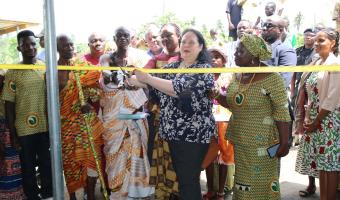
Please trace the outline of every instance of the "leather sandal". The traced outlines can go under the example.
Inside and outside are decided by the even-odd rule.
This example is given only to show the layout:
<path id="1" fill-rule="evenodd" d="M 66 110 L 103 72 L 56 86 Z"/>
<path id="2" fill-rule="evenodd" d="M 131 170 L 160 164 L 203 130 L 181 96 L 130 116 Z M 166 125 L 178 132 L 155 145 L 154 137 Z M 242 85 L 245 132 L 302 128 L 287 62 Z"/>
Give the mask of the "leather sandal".
<path id="1" fill-rule="evenodd" d="M 304 190 L 299 191 L 299 196 L 302 197 L 308 197 L 314 194 L 315 194 L 316 188 L 316 186 L 311 186 L 313 187 L 308 187 Z"/>

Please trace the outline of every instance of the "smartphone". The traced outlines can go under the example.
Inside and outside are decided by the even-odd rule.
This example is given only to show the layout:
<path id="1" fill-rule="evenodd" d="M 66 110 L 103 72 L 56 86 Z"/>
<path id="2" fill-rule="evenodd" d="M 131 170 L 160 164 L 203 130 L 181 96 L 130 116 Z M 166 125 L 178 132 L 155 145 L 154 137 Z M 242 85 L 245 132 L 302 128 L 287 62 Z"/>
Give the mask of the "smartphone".
<path id="1" fill-rule="evenodd" d="M 270 158 L 274 158 L 275 157 L 277 152 L 280 145 L 280 143 L 277 143 L 273 145 L 268 148 L 267 149 L 268 154 Z"/>

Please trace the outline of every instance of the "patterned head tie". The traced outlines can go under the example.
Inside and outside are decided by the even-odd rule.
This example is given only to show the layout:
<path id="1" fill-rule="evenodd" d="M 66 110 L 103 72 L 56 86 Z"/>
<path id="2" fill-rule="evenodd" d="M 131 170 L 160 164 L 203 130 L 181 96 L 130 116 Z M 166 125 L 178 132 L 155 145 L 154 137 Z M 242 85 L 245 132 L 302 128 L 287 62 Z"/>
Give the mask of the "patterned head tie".
<path id="1" fill-rule="evenodd" d="M 259 58 L 261 62 L 262 61 L 265 61 L 270 59 L 272 55 L 271 49 L 262 38 L 256 35 L 252 34 L 245 34 L 241 37 L 240 41 L 250 53 L 254 56 Z"/>

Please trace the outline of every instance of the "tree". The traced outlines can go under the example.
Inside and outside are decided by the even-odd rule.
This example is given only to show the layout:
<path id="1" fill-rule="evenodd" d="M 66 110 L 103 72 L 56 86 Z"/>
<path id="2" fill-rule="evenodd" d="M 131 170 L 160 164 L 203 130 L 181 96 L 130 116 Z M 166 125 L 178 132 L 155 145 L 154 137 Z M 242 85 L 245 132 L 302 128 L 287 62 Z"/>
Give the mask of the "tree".
<path id="1" fill-rule="evenodd" d="M 170 12 L 160 17 L 155 17 L 153 21 L 142 25 L 139 30 L 137 36 L 140 38 L 144 38 L 144 36 L 150 24 L 154 24 L 160 27 L 165 24 L 168 23 L 174 23 L 178 25 L 181 29 L 182 31 L 188 28 L 196 27 L 196 19 L 194 16 L 192 19 L 188 20 L 181 20 L 173 13 Z M 228 37 L 228 33 L 224 30 L 228 30 L 223 26 L 222 20 L 218 20 L 216 24 L 217 29 L 220 33 L 221 38 L 220 38 L 223 42 L 227 42 L 229 38 Z M 212 43 L 212 40 L 210 36 L 209 30 L 205 24 L 204 23 L 198 31 L 200 31 L 204 37 L 208 46 Z"/>
<path id="2" fill-rule="evenodd" d="M 299 33 L 300 26 L 301 27 L 303 19 L 304 18 L 301 12 L 300 10 L 294 19 L 294 25 L 296 28 Z"/>
<path id="3" fill-rule="evenodd" d="M 77 55 L 83 55 L 89 52 L 89 48 L 87 43 L 75 43 L 75 48 Z"/>
<path id="4" fill-rule="evenodd" d="M 19 53 L 17 50 L 17 40 L 15 36 L 10 36 L 8 37 L 0 38 L 0 47 L 1 45 L 0 52 L 0 64 L 12 64 L 19 63 L 20 60 Z M 89 46 L 85 43 L 75 43 L 75 47 L 77 55 L 83 55 L 89 51 Z M 38 52 L 41 50 L 37 40 L 37 45 Z M 74 41 L 75 36 L 71 34 L 71 37 Z"/>
<path id="5" fill-rule="evenodd" d="M 140 38 L 144 38 L 144 36 L 150 24 L 154 24 L 160 27 L 165 24 L 170 23 L 174 23 L 178 25 L 181 29 L 182 31 L 188 28 L 196 26 L 196 19 L 194 16 L 192 19 L 188 20 L 182 20 L 178 19 L 176 15 L 174 13 L 170 12 L 164 15 L 159 17 L 155 17 L 153 21 L 151 22 L 146 23 L 141 26 L 137 34 L 138 37 Z"/>
<path id="6" fill-rule="evenodd" d="M 221 39 L 224 41 L 228 41 L 229 39 L 229 34 L 226 30 L 228 29 L 222 24 L 225 24 L 220 20 L 221 19 L 217 20 L 217 24 L 216 24 L 218 32 L 219 31 Z"/>
<path id="7" fill-rule="evenodd" d="M 200 31 L 205 39 L 206 41 L 207 46 L 210 46 L 212 42 L 212 40 L 210 36 L 210 33 L 206 25 L 204 24 L 203 24 L 201 29 Z"/>
<path id="8" fill-rule="evenodd" d="M 0 38 L 0 47 L 1 45 L 0 52 L 0 63 L 3 64 L 14 64 L 19 62 L 20 58 L 19 59 L 19 54 L 17 50 L 17 42 L 16 37 L 3 37 L 5 38 Z"/>

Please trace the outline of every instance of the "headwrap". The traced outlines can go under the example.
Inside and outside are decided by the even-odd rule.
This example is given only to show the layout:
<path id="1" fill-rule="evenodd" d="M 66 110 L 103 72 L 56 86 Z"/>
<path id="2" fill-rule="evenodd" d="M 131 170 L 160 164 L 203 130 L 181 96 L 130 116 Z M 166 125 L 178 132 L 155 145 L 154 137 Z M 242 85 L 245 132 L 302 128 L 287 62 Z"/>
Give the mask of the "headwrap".
<path id="1" fill-rule="evenodd" d="M 272 56 L 271 48 L 270 48 L 264 40 L 260 37 L 256 35 L 250 34 L 246 34 L 246 33 L 241 37 L 240 41 L 250 53 L 254 56 L 259 58 L 261 60 L 259 61 L 264 61 L 269 60 Z"/>

